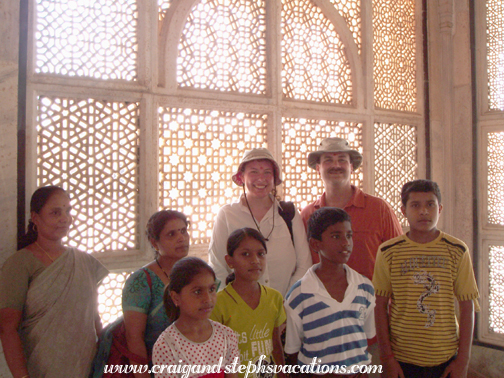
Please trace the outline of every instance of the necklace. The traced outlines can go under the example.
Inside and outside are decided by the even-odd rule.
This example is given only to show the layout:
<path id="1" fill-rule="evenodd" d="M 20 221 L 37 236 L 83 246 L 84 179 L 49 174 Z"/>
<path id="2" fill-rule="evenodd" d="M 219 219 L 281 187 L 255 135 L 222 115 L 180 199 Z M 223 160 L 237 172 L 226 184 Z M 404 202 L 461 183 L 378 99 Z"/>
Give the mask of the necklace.
<path id="1" fill-rule="evenodd" d="M 269 241 L 269 237 L 270 237 L 274 229 L 274 219 L 275 209 L 273 209 L 273 223 L 272 228 L 267 237 L 265 237 L 260 228 L 253 215 L 250 205 L 249 205 L 245 191 L 244 192 L 244 197 L 248 208 L 255 225 L 256 225 L 256 227 L 261 234 L 265 240 L 265 241 Z"/>
<path id="2" fill-rule="evenodd" d="M 159 262 L 156 256 L 155 260 L 160 269 L 161 269 L 166 277 L 167 278 L 169 279 L 169 276 Z"/>
<path id="3" fill-rule="evenodd" d="M 47 257 L 52 261 L 50 262 L 54 262 L 56 260 L 50 256 L 48 252 L 39 245 L 38 242 L 35 242 L 35 243 L 39 248 L 39 249 L 43 251 Z"/>

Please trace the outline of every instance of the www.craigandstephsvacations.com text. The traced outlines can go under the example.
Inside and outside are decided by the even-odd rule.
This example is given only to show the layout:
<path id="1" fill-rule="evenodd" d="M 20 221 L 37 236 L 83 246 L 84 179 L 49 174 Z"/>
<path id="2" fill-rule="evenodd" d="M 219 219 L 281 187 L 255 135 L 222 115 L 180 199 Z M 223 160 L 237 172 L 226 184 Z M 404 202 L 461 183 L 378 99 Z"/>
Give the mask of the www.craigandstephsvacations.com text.
<path id="1" fill-rule="evenodd" d="M 188 378 L 189 376 L 216 373 L 223 371 L 227 374 L 236 373 L 244 374 L 246 378 L 250 375 L 276 374 L 280 372 L 287 374 L 305 373 L 312 374 L 341 374 L 370 373 L 382 373 L 382 365 L 354 365 L 350 366 L 340 365 L 321 365 L 321 360 L 315 357 L 309 365 L 280 365 L 262 364 L 266 358 L 263 354 L 258 361 L 254 362 L 249 361 L 247 365 L 239 364 L 237 357 L 232 364 L 223 366 L 223 358 L 221 357 L 219 363 L 215 365 L 184 365 L 182 360 L 179 361 L 179 365 L 154 365 L 150 369 L 148 365 L 105 365 L 104 369 L 104 373 L 134 373 L 175 374 L 182 378 Z"/>

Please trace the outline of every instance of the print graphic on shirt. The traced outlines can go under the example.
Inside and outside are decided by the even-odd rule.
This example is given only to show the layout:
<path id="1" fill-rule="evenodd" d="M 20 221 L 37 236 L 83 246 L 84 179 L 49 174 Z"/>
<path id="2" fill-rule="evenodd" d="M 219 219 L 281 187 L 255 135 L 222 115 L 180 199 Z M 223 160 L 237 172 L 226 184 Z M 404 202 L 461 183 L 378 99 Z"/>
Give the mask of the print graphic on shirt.
<path id="1" fill-rule="evenodd" d="M 401 263 L 401 275 L 404 275 L 411 271 L 420 269 L 439 268 L 443 269 L 447 268 L 447 259 L 442 256 L 432 256 L 418 256 L 410 258 Z"/>
<path id="2" fill-rule="evenodd" d="M 262 329 L 256 327 L 255 323 L 252 329 L 247 336 L 247 332 L 242 332 L 241 334 L 236 332 L 235 333 L 238 339 L 238 344 L 245 344 L 249 343 L 250 347 L 245 350 L 242 349 L 240 352 L 240 357 L 241 361 L 247 361 L 252 359 L 258 356 L 264 355 L 269 356 L 273 350 L 273 346 L 271 333 L 271 329 L 265 323 Z"/>
<path id="3" fill-rule="evenodd" d="M 365 306 L 361 306 L 359 309 L 359 314 L 358 319 L 362 321 L 364 321 L 365 320 L 365 316 L 366 308 Z"/>
<path id="4" fill-rule="evenodd" d="M 429 310 L 429 305 L 424 304 L 423 301 L 428 297 L 433 294 L 438 293 L 440 289 L 439 285 L 436 281 L 433 276 L 425 271 L 420 272 L 422 273 L 418 273 L 413 276 L 414 283 L 419 285 L 423 285 L 426 290 L 424 293 L 422 293 L 417 301 L 417 308 L 419 312 L 423 314 L 427 314 L 427 321 L 424 328 L 428 328 L 434 325 L 435 319 L 436 310 Z"/>

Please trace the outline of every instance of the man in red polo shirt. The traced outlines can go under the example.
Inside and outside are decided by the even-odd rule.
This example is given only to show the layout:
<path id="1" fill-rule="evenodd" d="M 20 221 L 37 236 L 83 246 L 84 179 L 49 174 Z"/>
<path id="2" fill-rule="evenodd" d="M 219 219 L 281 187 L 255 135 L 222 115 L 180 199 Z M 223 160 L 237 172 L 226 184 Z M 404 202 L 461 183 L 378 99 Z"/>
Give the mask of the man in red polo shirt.
<path id="1" fill-rule="evenodd" d="M 391 206 L 383 199 L 367 194 L 350 183 L 350 174 L 362 164 L 362 155 L 357 151 L 350 148 L 346 140 L 339 138 L 327 138 L 322 141 L 317 151 L 308 154 L 308 166 L 318 172 L 324 184 L 325 191 L 321 197 L 301 211 L 301 216 L 306 227 L 309 218 L 318 208 L 327 206 L 341 208 L 350 215 L 353 233 L 353 252 L 348 262 L 348 266 L 372 280 L 377 251 L 380 244 L 403 233 L 401 226 Z M 311 251 L 314 264 L 319 262 L 317 251 Z"/>

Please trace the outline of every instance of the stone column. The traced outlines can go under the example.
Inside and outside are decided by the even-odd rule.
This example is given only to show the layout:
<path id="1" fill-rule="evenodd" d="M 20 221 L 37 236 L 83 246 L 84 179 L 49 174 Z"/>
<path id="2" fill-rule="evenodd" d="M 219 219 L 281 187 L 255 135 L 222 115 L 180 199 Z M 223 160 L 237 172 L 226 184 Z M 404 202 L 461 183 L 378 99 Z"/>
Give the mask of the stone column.
<path id="1" fill-rule="evenodd" d="M 439 183 L 443 196 L 443 209 L 439 225 L 441 229 L 465 241 L 471 249 L 473 245 L 472 234 L 473 221 L 472 202 L 472 107 L 470 32 L 469 23 L 469 1 L 439 0 L 428 2 L 429 32 L 429 86 L 431 126 L 431 139 L 430 137 L 432 179 Z"/>
<path id="2" fill-rule="evenodd" d="M 0 5 L 0 54 L 0 177 L 0 214 L 2 214 L 2 225 L 0 229 L 0 265 L 2 265 L 6 258 L 16 250 L 17 214 L 17 128 L 18 108 L 17 104 L 18 92 L 18 55 L 19 33 L 19 18 L 20 6 L 18 0 L 1 0 Z M 3 352 L 0 346 L 0 378 L 11 377 L 4 358 Z"/>

